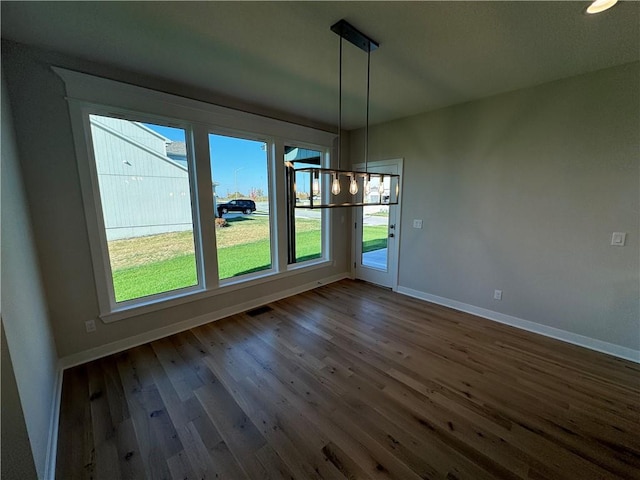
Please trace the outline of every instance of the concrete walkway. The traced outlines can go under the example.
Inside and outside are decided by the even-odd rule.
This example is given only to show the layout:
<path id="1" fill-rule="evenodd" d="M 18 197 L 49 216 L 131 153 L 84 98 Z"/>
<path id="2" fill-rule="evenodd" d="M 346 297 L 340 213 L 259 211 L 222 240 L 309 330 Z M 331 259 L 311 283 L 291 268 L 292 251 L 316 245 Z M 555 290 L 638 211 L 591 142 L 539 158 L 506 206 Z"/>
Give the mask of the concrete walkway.
<path id="1" fill-rule="evenodd" d="M 364 266 L 375 268 L 382 270 L 387 270 L 387 248 L 383 248 L 381 249 L 364 253 L 363 256 L 362 262 Z"/>

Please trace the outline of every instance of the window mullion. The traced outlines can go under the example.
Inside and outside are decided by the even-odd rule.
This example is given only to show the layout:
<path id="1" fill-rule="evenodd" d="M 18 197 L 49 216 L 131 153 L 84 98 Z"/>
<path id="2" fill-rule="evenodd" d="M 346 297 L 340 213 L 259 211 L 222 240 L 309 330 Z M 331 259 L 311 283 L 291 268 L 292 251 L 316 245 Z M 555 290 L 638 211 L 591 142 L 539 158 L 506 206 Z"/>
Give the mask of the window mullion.
<path id="1" fill-rule="evenodd" d="M 274 206 L 273 210 L 275 218 L 275 225 L 277 257 L 275 261 L 278 267 L 278 272 L 286 271 L 288 263 L 288 247 L 287 216 L 287 211 L 285 199 L 286 195 L 285 175 L 283 157 L 284 159 L 284 142 L 280 137 L 274 140 L 273 156 L 274 160 L 272 164 L 273 172 L 274 195 L 272 202 Z"/>
<path id="2" fill-rule="evenodd" d="M 195 164 L 195 177 L 197 188 L 197 193 L 196 197 L 198 206 L 199 228 L 195 235 L 200 246 L 201 270 L 203 285 L 206 290 L 218 287 L 218 269 L 215 230 L 215 217 L 208 135 L 208 128 L 197 124 L 193 129 L 193 140 Z"/>

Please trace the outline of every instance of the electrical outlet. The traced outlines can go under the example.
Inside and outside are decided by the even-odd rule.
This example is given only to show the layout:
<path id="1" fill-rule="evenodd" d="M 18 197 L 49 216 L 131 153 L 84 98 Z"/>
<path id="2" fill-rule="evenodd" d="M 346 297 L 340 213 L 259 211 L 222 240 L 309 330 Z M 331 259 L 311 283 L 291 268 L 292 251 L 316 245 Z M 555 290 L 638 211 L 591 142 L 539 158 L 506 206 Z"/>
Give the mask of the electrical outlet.
<path id="1" fill-rule="evenodd" d="M 87 320 L 89 321 L 85 321 L 85 325 L 86 331 L 87 333 L 91 333 L 96 331 L 96 327 L 95 320 Z"/>
<path id="2" fill-rule="evenodd" d="M 494 290 L 494 294 L 493 298 L 496 300 L 502 300 L 502 290 Z"/>
<path id="3" fill-rule="evenodd" d="M 423 221 L 420 219 L 414 219 L 413 222 L 413 228 L 420 229 L 421 229 L 423 225 Z"/>
<path id="4" fill-rule="evenodd" d="M 615 232 L 612 234 L 611 245 L 616 246 L 625 246 L 626 238 L 626 233 L 622 232 Z"/>

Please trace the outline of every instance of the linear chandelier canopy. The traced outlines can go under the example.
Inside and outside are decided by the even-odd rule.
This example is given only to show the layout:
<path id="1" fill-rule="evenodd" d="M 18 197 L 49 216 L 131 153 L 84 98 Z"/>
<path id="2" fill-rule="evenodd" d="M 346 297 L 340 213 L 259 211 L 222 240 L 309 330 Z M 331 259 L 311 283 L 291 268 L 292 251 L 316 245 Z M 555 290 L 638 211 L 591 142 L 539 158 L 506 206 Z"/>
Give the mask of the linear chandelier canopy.
<path id="1" fill-rule="evenodd" d="M 370 205 L 398 205 L 400 190 L 400 176 L 395 174 L 368 172 L 368 149 L 370 90 L 370 53 L 378 48 L 379 44 L 358 30 L 343 19 L 331 26 L 331 30 L 340 37 L 339 52 L 339 119 L 338 142 L 338 169 L 311 167 L 295 169 L 290 162 L 286 167 L 291 173 L 289 185 L 291 198 L 295 198 L 295 208 L 320 208 L 355 207 Z M 366 121 L 364 158 L 365 172 L 340 170 L 342 118 L 342 94 L 343 38 L 367 53 Z"/>

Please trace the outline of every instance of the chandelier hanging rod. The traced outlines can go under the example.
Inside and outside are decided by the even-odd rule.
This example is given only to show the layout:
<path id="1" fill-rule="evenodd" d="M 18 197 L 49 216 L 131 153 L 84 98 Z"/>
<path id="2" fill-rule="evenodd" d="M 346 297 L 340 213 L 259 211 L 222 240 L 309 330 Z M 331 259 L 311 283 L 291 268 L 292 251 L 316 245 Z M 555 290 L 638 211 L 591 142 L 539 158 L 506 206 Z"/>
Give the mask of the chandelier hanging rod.
<path id="1" fill-rule="evenodd" d="M 368 172 L 368 148 L 369 126 L 370 96 L 370 80 L 371 52 L 375 50 L 379 47 L 379 43 L 367 36 L 344 19 L 341 19 L 330 27 L 332 31 L 340 36 L 339 71 L 339 114 L 338 145 L 338 170 L 341 166 L 341 143 L 342 121 L 342 68 L 343 60 L 342 39 L 346 40 L 367 53 L 367 77 L 366 100 L 365 146 L 364 156 L 365 162 L 365 172 Z"/>

